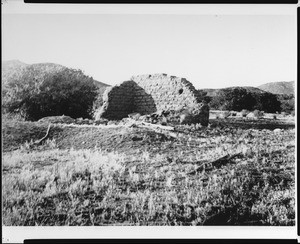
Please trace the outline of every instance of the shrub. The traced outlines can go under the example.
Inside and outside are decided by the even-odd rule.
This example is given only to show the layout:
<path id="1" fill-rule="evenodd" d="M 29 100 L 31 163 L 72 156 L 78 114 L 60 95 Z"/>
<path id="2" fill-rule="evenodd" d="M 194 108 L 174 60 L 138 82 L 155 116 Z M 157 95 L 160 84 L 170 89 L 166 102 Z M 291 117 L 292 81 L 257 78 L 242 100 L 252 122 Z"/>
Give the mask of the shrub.
<path id="1" fill-rule="evenodd" d="M 253 113 L 256 118 L 258 118 L 258 119 L 263 117 L 264 116 L 264 112 L 263 111 L 255 110 L 254 109 Z"/>
<path id="2" fill-rule="evenodd" d="M 213 97 L 211 102 L 210 104 L 212 108 L 217 109 L 224 110 L 228 110 L 241 111 L 243 108 L 250 109 L 254 106 L 256 101 L 255 100 L 247 90 L 243 88 L 238 87 L 236 88 L 231 88 L 221 89 L 216 96 Z"/>
<path id="3" fill-rule="evenodd" d="M 257 92 L 247 88 L 239 87 L 235 87 L 233 88 L 229 88 L 221 89 L 213 94 L 211 99 L 210 106 L 212 109 L 221 110 L 228 110 L 241 111 L 242 109 L 246 109 L 252 111 L 256 109 L 267 112 L 274 113 L 282 110 L 281 103 L 275 94 L 272 94 L 267 92 L 263 93 Z"/>
<path id="4" fill-rule="evenodd" d="M 280 94 L 278 95 L 277 96 L 277 97 L 281 104 L 281 111 L 283 111 L 287 113 L 292 113 L 290 112 L 294 111 L 295 107 L 295 99 L 293 94 Z"/>
<path id="5" fill-rule="evenodd" d="M 211 97 L 207 96 L 207 92 L 202 90 L 197 90 L 197 98 L 198 102 L 202 102 L 209 103 L 211 102 Z"/>
<path id="6" fill-rule="evenodd" d="M 254 94 L 254 96 L 257 102 L 255 106 L 252 108 L 255 109 L 271 113 L 274 113 L 278 111 L 281 111 L 281 102 L 280 102 L 275 94 L 273 94 L 266 92 L 267 93 L 258 94 Z"/>
<path id="7" fill-rule="evenodd" d="M 5 111 L 12 113 L 20 113 L 22 117 L 28 120 L 37 120 L 43 117 L 51 116 L 66 115 L 74 118 L 79 117 L 85 117 L 90 118 L 92 114 L 93 103 L 97 94 L 97 88 L 94 84 L 92 78 L 84 75 L 82 71 L 69 69 L 65 68 L 56 72 L 43 74 L 44 75 L 37 78 L 35 73 L 30 71 L 26 72 L 17 80 L 13 80 L 8 83 L 4 92 L 4 100 L 3 107 Z"/>

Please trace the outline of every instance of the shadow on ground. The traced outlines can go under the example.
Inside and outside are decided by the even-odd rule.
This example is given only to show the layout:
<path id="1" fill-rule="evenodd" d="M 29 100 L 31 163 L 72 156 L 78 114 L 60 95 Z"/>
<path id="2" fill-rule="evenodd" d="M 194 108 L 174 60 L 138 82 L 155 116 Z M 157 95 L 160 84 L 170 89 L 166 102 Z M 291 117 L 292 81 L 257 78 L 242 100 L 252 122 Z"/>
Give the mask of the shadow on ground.
<path id="1" fill-rule="evenodd" d="M 264 129 L 273 130 L 277 128 L 282 129 L 291 129 L 295 128 L 295 124 L 293 123 L 287 123 L 279 121 L 273 120 L 263 119 L 265 120 L 251 120 L 231 119 L 210 119 L 209 123 L 210 123 L 212 127 L 217 127 L 215 126 L 222 127 L 231 127 L 243 129 L 260 129 L 258 130 Z"/>

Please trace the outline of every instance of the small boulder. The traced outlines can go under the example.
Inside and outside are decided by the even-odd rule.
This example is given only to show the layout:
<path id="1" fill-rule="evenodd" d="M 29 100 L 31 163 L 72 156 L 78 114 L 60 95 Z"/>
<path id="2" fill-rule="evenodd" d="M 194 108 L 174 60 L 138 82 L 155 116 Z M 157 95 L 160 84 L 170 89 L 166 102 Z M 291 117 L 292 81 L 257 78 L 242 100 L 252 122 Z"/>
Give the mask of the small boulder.
<path id="1" fill-rule="evenodd" d="M 249 112 L 246 116 L 247 118 L 251 118 L 252 119 L 256 118 L 253 112 Z"/>
<path id="2" fill-rule="evenodd" d="M 130 113 L 132 114 L 128 114 L 128 117 L 132 119 L 137 120 L 141 117 L 141 114 L 139 113 Z"/>
<path id="3" fill-rule="evenodd" d="M 279 128 L 277 128 L 272 131 L 275 133 L 280 133 L 282 130 Z"/>

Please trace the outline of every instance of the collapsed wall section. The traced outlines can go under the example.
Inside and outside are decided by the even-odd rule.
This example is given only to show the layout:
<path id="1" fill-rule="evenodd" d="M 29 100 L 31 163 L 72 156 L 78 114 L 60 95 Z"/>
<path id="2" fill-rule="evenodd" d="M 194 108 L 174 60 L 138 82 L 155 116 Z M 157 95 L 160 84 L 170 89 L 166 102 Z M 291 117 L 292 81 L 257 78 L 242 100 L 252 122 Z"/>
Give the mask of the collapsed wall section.
<path id="1" fill-rule="evenodd" d="M 133 104 L 133 97 L 134 95 L 132 91 L 133 91 L 134 82 L 132 81 L 124 81 L 124 82 L 120 84 L 106 89 L 103 95 L 103 104 L 101 108 L 97 111 L 95 115 L 95 119 L 97 120 L 101 118 L 112 119 L 121 119 L 125 117 L 129 114 L 133 112 L 134 109 Z"/>

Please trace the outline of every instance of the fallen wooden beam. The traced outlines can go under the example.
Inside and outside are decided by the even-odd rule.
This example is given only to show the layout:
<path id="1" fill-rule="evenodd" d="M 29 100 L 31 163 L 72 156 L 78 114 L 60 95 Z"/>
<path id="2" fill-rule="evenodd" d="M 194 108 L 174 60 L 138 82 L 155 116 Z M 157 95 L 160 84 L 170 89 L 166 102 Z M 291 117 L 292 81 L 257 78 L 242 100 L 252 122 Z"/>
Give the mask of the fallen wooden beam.
<path id="1" fill-rule="evenodd" d="M 149 122 L 138 121 L 130 118 L 128 119 L 127 120 L 128 124 L 126 125 L 130 126 L 134 125 L 134 126 L 146 128 L 153 130 L 156 132 L 164 134 L 168 136 L 176 139 L 178 138 L 178 134 L 174 132 L 171 132 L 175 130 L 175 128 L 171 126 L 166 126 L 157 124 L 147 123 Z"/>
<path id="2" fill-rule="evenodd" d="M 144 126 L 152 128 L 156 128 L 165 130 L 174 131 L 174 127 L 170 126 L 166 126 L 157 124 L 153 124 L 145 122 L 141 122 L 140 126 L 141 125 L 145 125 Z"/>

